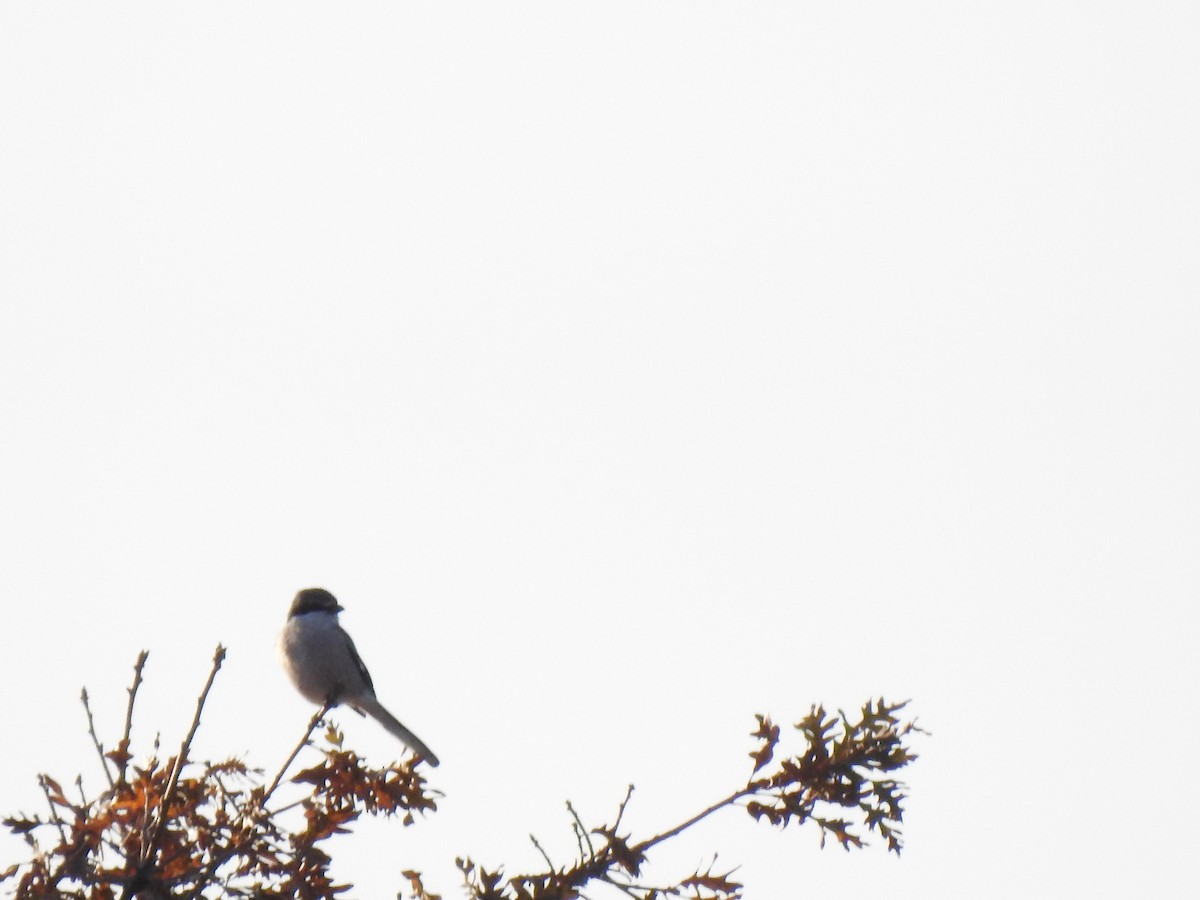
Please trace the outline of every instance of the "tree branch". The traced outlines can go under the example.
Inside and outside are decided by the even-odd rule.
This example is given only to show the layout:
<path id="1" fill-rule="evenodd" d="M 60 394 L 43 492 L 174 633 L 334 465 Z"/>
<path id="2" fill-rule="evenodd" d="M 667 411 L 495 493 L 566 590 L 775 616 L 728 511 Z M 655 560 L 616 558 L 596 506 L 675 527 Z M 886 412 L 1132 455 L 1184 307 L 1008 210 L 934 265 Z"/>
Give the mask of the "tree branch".
<path id="1" fill-rule="evenodd" d="M 146 840 L 141 847 L 141 862 L 145 863 L 149 860 L 167 819 L 167 813 L 171 798 L 177 786 L 182 769 L 187 759 L 191 744 L 198 729 L 203 708 L 216 676 L 226 655 L 226 649 L 218 643 L 213 659 L 213 664 L 204 687 L 198 699 L 194 716 L 189 732 L 181 744 L 179 752 L 175 759 L 167 784 L 162 795 L 160 805 Z"/>
<path id="2" fill-rule="evenodd" d="M 118 767 L 118 784 L 125 785 L 130 743 L 133 713 L 138 690 L 142 681 L 144 667 L 148 658 L 148 651 L 144 650 L 140 652 L 134 668 L 134 679 L 131 687 L 127 689 L 128 701 L 122 738 L 117 746 L 120 756 Z"/>
<path id="3" fill-rule="evenodd" d="M 109 785 L 110 789 L 114 788 L 114 780 L 109 769 L 109 761 L 105 755 L 102 745 L 96 734 L 93 715 L 91 709 L 87 689 L 83 686 L 80 698 L 86 713 L 88 724 L 88 731 L 101 762 L 104 773 Z"/>

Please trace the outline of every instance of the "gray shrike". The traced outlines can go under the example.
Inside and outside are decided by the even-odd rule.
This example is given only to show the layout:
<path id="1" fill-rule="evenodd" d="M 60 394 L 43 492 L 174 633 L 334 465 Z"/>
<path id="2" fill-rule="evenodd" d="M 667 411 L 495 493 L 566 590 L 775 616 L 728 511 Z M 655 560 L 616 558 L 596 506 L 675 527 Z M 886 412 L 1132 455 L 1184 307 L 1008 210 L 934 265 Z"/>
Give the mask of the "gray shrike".
<path id="1" fill-rule="evenodd" d="M 393 716 L 376 698 L 370 674 L 360 658 L 350 637 L 340 626 L 337 617 L 343 608 L 331 593 L 321 588 L 310 588 L 299 591 L 292 602 L 286 623 L 279 636 L 278 647 L 279 658 L 290 679 L 302 695 L 314 704 L 323 705 L 329 700 L 346 703 L 361 714 L 370 715 L 433 767 L 439 766 L 439 760 L 426 745 Z"/>

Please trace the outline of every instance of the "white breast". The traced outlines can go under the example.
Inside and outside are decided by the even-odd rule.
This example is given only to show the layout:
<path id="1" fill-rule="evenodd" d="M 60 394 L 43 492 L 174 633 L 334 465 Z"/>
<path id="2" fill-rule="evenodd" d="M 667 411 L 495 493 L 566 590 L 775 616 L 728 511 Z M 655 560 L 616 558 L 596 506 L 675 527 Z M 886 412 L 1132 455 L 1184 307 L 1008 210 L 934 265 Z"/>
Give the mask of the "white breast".
<path id="1" fill-rule="evenodd" d="M 313 612 L 289 618 L 279 636 L 277 647 L 278 657 L 287 674 L 300 693 L 313 704 L 322 705 L 330 694 L 336 692 L 342 701 L 351 702 L 369 691 L 348 649 L 346 636 L 333 615 L 321 612 Z"/>

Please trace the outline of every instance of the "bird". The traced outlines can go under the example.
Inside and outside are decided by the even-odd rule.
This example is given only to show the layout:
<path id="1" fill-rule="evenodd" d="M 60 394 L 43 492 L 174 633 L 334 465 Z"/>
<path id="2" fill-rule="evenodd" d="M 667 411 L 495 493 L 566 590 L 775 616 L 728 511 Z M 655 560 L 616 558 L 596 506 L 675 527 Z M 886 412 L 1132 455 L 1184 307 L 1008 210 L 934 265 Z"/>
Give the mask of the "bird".
<path id="1" fill-rule="evenodd" d="M 412 732 L 394 717 L 376 698 L 373 682 L 349 635 L 338 623 L 338 614 L 344 610 L 332 593 L 322 588 L 309 588 L 298 591 L 291 604 L 286 622 L 280 633 L 277 647 L 279 659 L 286 673 L 301 695 L 314 704 L 335 706 L 344 702 L 361 715 L 369 715 L 431 766 L 439 766 L 438 757 Z"/>

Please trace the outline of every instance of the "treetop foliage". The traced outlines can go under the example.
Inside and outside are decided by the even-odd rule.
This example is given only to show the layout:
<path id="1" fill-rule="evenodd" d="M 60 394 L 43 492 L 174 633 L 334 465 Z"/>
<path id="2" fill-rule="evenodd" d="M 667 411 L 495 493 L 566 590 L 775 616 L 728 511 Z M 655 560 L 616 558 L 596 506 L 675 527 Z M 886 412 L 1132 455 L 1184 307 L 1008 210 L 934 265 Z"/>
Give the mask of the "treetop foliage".
<path id="1" fill-rule="evenodd" d="M 131 745 L 135 704 L 148 654 L 143 652 L 136 662 L 121 739 L 107 751 L 97 735 L 86 690 L 81 694 L 91 736 L 108 787 L 90 798 L 79 775 L 71 793 L 47 774 L 38 778 L 48 809 L 41 815 L 11 815 L 2 824 L 29 843 L 31 858 L 0 872 L 0 879 L 18 900 L 133 900 L 248 898 L 334 900 L 352 887 L 334 882 L 325 841 L 348 831 L 363 813 L 399 818 L 406 827 L 437 810 L 438 792 L 428 787 L 417 757 L 375 768 L 345 746 L 342 733 L 324 721 L 329 703 L 312 717 L 301 739 L 270 781 L 240 758 L 199 762 L 189 756 L 207 697 L 226 654 L 218 646 L 189 731 L 174 755 L 160 759 L 157 741 L 146 760 L 135 765 Z M 794 726 L 804 745 L 799 753 L 777 757 L 782 731 L 768 716 L 758 715 L 748 781 L 686 821 L 653 836 L 637 839 L 621 828 L 633 791 L 631 785 L 610 823 L 588 826 L 568 802 L 577 852 L 571 863 L 556 866 L 535 839 L 546 871 L 511 875 L 461 856 L 457 861 L 469 900 L 574 900 L 595 884 L 610 884 L 635 900 L 741 900 L 743 893 L 734 871 L 717 871 L 714 863 L 663 885 L 641 880 L 651 849 L 727 806 L 741 806 L 751 817 L 783 828 L 810 823 L 819 830 L 822 847 L 830 837 L 847 850 L 865 846 L 865 835 L 874 832 L 899 855 L 905 786 L 892 775 L 916 759 L 907 742 L 921 728 L 899 716 L 906 704 L 869 700 L 856 715 L 832 714 L 817 705 Z M 442 900 L 426 888 L 420 871 L 399 870 L 413 900 Z M 288 778 L 288 772 L 304 750 L 316 760 Z M 300 788 L 300 799 L 277 799 L 284 783 Z"/>

